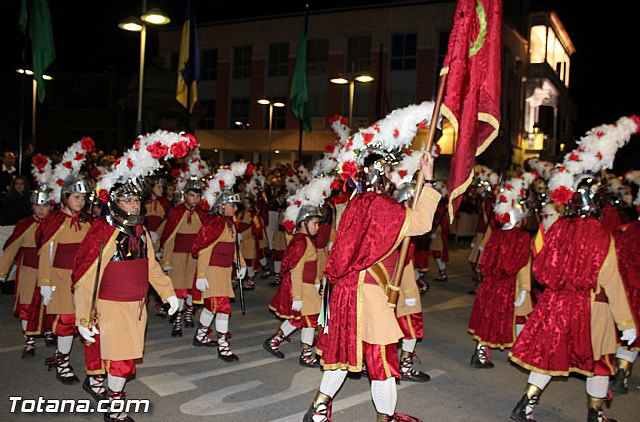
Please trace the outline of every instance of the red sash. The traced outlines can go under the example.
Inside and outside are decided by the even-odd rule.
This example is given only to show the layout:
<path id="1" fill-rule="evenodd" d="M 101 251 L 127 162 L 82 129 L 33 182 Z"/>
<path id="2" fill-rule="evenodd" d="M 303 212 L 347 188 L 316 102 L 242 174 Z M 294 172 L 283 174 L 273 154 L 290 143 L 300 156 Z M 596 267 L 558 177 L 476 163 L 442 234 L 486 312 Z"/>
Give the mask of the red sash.
<path id="1" fill-rule="evenodd" d="M 73 262 L 77 251 L 81 243 L 70 243 L 68 244 L 58 243 L 55 256 L 53 262 L 53 267 L 61 269 L 66 269 L 70 270 L 73 269 Z"/>
<path id="2" fill-rule="evenodd" d="M 182 234 L 178 233 L 175 238 L 173 253 L 187 253 L 191 254 L 192 248 L 197 238 L 197 234 Z"/>
<path id="3" fill-rule="evenodd" d="M 234 258 L 235 252 L 235 246 L 234 242 L 218 242 L 214 247 L 211 252 L 209 264 L 211 266 L 223 267 L 227 268 L 232 266 Z"/>
<path id="4" fill-rule="evenodd" d="M 241 233 L 249 229 L 251 225 L 251 223 L 240 222 L 237 226 L 238 232 Z"/>
<path id="5" fill-rule="evenodd" d="M 379 264 L 372 266 L 365 276 L 364 282 L 368 284 L 378 284 L 378 281 L 372 275 L 370 271 L 376 274 L 376 275 L 385 285 L 390 281 L 386 279 L 384 274 L 379 267 L 383 265 L 390 279 L 392 277 L 395 270 L 396 263 L 398 258 L 398 249 L 396 249 Z"/>
<path id="6" fill-rule="evenodd" d="M 160 225 L 162 221 L 162 217 L 157 215 L 152 215 L 150 216 L 146 216 L 144 226 L 150 231 L 156 231 Z"/>
<path id="7" fill-rule="evenodd" d="M 22 252 L 23 256 L 22 265 L 32 268 L 37 269 L 39 265 L 38 252 L 38 247 L 23 247 Z"/>
<path id="8" fill-rule="evenodd" d="M 315 260 L 313 261 L 309 261 L 305 262 L 303 269 L 302 280 L 303 283 L 311 284 L 315 284 L 315 281 L 317 277 L 317 261 Z"/>
<path id="9" fill-rule="evenodd" d="M 147 295 L 149 283 L 148 270 L 148 258 L 123 261 L 110 261 L 107 265 L 103 274 L 98 297 L 101 299 L 122 302 L 129 302 L 145 300 Z"/>

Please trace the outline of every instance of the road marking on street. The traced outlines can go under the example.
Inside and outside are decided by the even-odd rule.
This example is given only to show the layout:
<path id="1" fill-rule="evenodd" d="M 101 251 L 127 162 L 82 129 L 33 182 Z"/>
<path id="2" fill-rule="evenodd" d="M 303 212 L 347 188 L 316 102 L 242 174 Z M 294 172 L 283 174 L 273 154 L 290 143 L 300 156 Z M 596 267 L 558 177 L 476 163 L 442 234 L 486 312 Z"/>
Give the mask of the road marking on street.
<path id="1" fill-rule="evenodd" d="M 335 401 L 332 404 L 332 411 L 333 413 L 367 402 L 371 401 L 371 391 L 366 391 L 346 398 Z M 307 410 L 304 411 L 271 421 L 269 422 L 298 422 L 302 420 Z M 445 374 L 447 372 L 439 369 L 433 369 L 428 371 L 429 374 L 432 380 Z M 409 387 L 417 385 L 419 383 L 406 382 L 402 382 L 397 386 L 397 390 L 402 390 Z M 319 384 L 315 387 L 319 386 Z"/>
<path id="2" fill-rule="evenodd" d="M 248 369 L 289 360 L 298 357 L 297 353 L 293 355 L 282 359 L 270 357 L 250 362 L 239 364 L 231 364 L 227 367 L 198 373 L 185 376 L 172 372 L 168 372 L 140 378 L 139 380 L 161 397 L 179 393 L 196 389 L 198 388 L 192 381 L 204 379 Z"/>
<path id="3" fill-rule="evenodd" d="M 205 394 L 181 405 L 180 409 L 182 413 L 197 416 L 207 416 L 220 415 L 244 411 L 270 405 L 278 402 L 285 401 L 297 396 L 313 391 L 319 386 L 322 376 L 322 372 L 317 369 L 306 368 L 296 373 L 291 381 L 289 388 L 283 391 L 267 396 L 243 401 L 223 402 L 224 399 L 235 394 L 256 388 L 264 383 L 261 381 L 251 381 L 246 383 L 228 387 Z"/>
<path id="4" fill-rule="evenodd" d="M 155 357 L 162 355 L 153 356 L 150 360 L 146 355 L 144 364 L 135 365 L 138 368 L 147 368 L 167 366 L 186 364 L 210 360 L 217 358 L 217 348 L 208 348 L 213 352 L 206 355 L 196 356 L 180 359 L 168 358 L 155 360 Z M 234 350 L 235 355 L 241 355 L 264 349 L 262 345 L 252 346 Z M 194 346 L 188 346 L 192 348 Z"/>
<path id="5" fill-rule="evenodd" d="M 234 335 L 232 338 L 236 340 L 244 338 L 251 337 L 257 334 L 262 334 L 274 332 L 277 330 L 277 325 L 273 323 L 278 321 L 269 320 L 271 321 L 265 321 L 258 323 L 248 324 L 243 326 L 239 326 L 233 331 L 243 331 L 248 328 L 255 328 L 263 326 L 268 326 L 270 325 L 274 327 L 272 330 L 253 331 L 250 335 Z M 185 337 L 167 337 L 158 339 L 146 341 L 144 346 L 150 346 L 154 345 L 179 341 Z M 195 329 L 193 330 L 194 334 L 195 334 Z"/>
<path id="6" fill-rule="evenodd" d="M 446 310 L 461 308 L 472 306 L 474 300 L 474 296 L 468 295 L 462 295 L 449 300 L 426 308 L 422 313 L 427 313 Z"/>

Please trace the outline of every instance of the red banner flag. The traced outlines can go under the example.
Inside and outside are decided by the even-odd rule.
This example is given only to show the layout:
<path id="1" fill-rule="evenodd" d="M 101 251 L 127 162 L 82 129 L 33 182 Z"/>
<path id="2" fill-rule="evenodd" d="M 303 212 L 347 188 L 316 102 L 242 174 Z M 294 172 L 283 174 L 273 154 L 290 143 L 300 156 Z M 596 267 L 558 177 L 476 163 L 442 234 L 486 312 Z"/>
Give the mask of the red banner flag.
<path id="1" fill-rule="evenodd" d="M 473 180 L 473 168 L 476 157 L 484 151 L 498 134 L 500 117 L 501 67 L 501 48 L 502 4 L 501 0 L 458 0 L 454 16 L 452 29 L 448 43 L 448 49 L 440 75 L 447 74 L 446 88 L 442 109 L 443 116 L 448 119 L 454 129 L 455 151 L 452 158 L 449 179 L 449 215 L 452 222 L 464 193 Z"/>

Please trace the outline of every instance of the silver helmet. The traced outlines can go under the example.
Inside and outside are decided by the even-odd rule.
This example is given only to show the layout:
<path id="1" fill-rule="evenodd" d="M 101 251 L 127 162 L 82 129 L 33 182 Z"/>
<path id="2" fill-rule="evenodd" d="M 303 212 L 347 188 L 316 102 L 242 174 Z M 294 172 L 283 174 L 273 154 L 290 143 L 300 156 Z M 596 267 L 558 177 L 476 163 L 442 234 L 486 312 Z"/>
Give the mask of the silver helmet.
<path id="1" fill-rule="evenodd" d="M 363 168 L 362 183 L 366 186 L 366 190 L 384 190 L 384 186 L 386 178 L 385 171 L 385 166 L 392 166 L 398 164 L 400 153 L 398 152 L 389 152 L 377 149 L 369 149 L 364 152 L 368 154 L 363 161 Z"/>
<path id="2" fill-rule="evenodd" d="M 232 189 L 228 188 L 223 188 L 216 198 L 213 204 L 211 211 L 214 212 L 218 210 L 220 206 L 228 203 L 237 204 L 242 203 L 242 197 L 240 193 L 235 193 Z"/>
<path id="3" fill-rule="evenodd" d="M 317 217 L 322 218 L 323 216 L 321 210 L 317 207 L 310 205 L 303 205 L 300 209 L 296 218 L 295 222 L 297 226 L 306 219 L 312 217 Z"/>
<path id="4" fill-rule="evenodd" d="M 191 176 L 186 182 L 183 189 L 183 192 L 192 191 L 199 193 L 201 193 L 204 186 L 204 183 L 200 177 L 196 176 Z"/>
<path id="5" fill-rule="evenodd" d="M 108 204 L 109 211 L 112 217 L 126 225 L 131 226 L 143 223 L 145 214 L 142 205 L 139 214 L 132 214 L 125 211 L 118 205 L 118 198 L 136 197 L 140 199 L 147 193 L 148 189 L 145 178 L 132 178 L 134 179 L 129 179 L 124 183 L 116 183 L 111 189 L 109 193 Z"/>
<path id="6" fill-rule="evenodd" d="M 595 175 L 588 173 L 583 173 L 574 176 L 574 194 L 568 204 L 566 215 L 572 217 L 582 217 L 594 216 L 598 217 L 600 215 L 602 198 L 602 192 L 603 186 L 600 179 Z"/>
<path id="7" fill-rule="evenodd" d="M 414 197 L 415 193 L 415 183 L 411 182 L 408 182 L 401 185 L 393 192 L 392 196 L 397 202 L 402 203 L 409 200 Z"/>
<path id="8" fill-rule="evenodd" d="M 501 226 L 501 230 L 508 230 L 512 229 L 521 221 L 528 216 L 528 211 L 525 205 L 525 202 L 520 202 L 511 207 L 508 212 L 509 217 L 509 221 L 505 223 Z"/>
<path id="9" fill-rule="evenodd" d="M 30 195 L 30 200 L 31 204 L 42 205 L 49 204 L 51 199 L 51 195 L 52 189 L 48 187 L 44 182 L 38 185 L 37 189 L 33 190 Z"/>
<path id="10" fill-rule="evenodd" d="M 77 193 L 81 193 L 85 194 L 89 192 L 88 188 L 84 180 L 81 179 L 72 175 L 71 175 L 65 179 L 63 183 L 62 189 L 62 193 L 65 194 Z"/>

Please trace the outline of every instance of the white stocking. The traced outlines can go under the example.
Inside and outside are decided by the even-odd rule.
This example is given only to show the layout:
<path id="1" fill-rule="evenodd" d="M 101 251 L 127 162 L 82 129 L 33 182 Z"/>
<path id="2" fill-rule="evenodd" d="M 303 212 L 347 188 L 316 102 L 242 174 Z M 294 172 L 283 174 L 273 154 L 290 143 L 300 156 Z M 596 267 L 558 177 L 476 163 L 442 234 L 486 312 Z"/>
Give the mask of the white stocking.
<path id="1" fill-rule="evenodd" d="M 187 305 L 192 306 L 193 304 L 193 298 L 191 294 L 188 294 L 187 297 L 186 301 Z"/>
<path id="2" fill-rule="evenodd" d="M 267 266 L 267 259 L 264 257 L 262 257 L 259 261 L 260 265 L 264 267 Z"/>
<path id="3" fill-rule="evenodd" d="M 319 390 L 321 393 L 325 394 L 330 397 L 333 398 L 343 383 L 347 375 L 348 371 L 344 370 L 336 369 L 338 370 L 332 370 L 324 371 L 322 379 Z"/>
<path id="4" fill-rule="evenodd" d="M 414 352 L 417 341 L 415 338 L 410 340 L 404 339 L 402 341 L 402 351 L 412 353 Z"/>
<path id="5" fill-rule="evenodd" d="M 205 308 L 203 308 L 200 315 L 199 322 L 201 324 L 206 327 L 210 326 L 214 318 L 214 314 L 209 310 Z"/>
<path id="6" fill-rule="evenodd" d="M 543 374 L 533 371 L 531 371 L 528 379 L 528 383 L 533 385 L 537 387 L 541 390 L 544 390 L 548 384 L 551 379 L 550 375 Z"/>
<path id="7" fill-rule="evenodd" d="M 375 380 L 371 381 L 371 392 L 374 404 L 375 407 L 378 413 L 385 414 L 390 416 L 395 413 L 397 398 L 397 392 L 395 378 L 391 377 L 383 381 Z"/>
<path id="8" fill-rule="evenodd" d="M 274 261 L 274 271 L 276 274 L 280 274 L 281 265 L 282 261 Z"/>
<path id="9" fill-rule="evenodd" d="M 444 261 L 440 258 L 435 258 L 436 263 L 440 271 L 442 271 L 446 269 L 446 265 Z"/>
<path id="10" fill-rule="evenodd" d="M 27 328 L 28 322 L 27 320 L 21 320 L 21 324 L 23 332 L 26 332 Z"/>
<path id="11" fill-rule="evenodd" d="M 181 298 L 179 300 L 179 305 L 178 312 L 184 311 L 183 310 L 184 308 L 184 304 L 185 300 Z"/>
<path id="12" fill-rule="evenodd" d="M 416 270 L 414 270 L 414 275 L 416 280 L 418 280 L 421 276 L 421 275 L 420 271 Z"/>
<path id="13" fill-rule="evenodd" d="M 65 354 L 69 354 L 71 350 L 73 342 L 73 336 L 58 336 L 57 341 L 57 349 L 60 353 Z"/>
<path id="14" fill-rule="evenodd" d="M 524 327 L 524 324 L 516 324 L 516 337 L 518 337 L 522 331 Z"/>
<path id="15" fill-rule="evenodd" d="M 618 347 L 616 353 L 616 358 L 622 359 L 631 363 L 633 363 L 637 357 L 638 355 L 638 351 L 631 351 L 627 349 L 622 347 Z"/>
<path id="16" fill-rule="evenodd" d="M 592 377 L 588 377 L 586 381 L 586 391 L 589 396 L 596 398 L 605 398 L 607 395 L 609 384 L 609 377 L 605 376 L 594 376 Z"/>
<path id="17" fill-rule="evenodd" d="M 282 331 L 285 337 L 287 337 L 294 332 L 297 328 L 291 324 L 288 320 L 286 320 L 281 324 L 280 328 Z"/>
<path id="18" fill-rule="evenodd" d="M 311 346 L 314 342 L 315 330 L 315 328 L 302 328 L 301 331 L 301 343 Z"/>
<path id="19" fill-rule="evenodd" d="M 113 391 L 118 392 L 124 391 L 123 390 L 126 382 L 126 378 L 112 375 L 108 373 L 108 388 Z"/>
<path id="20" fill-rule="evenodd" d="M 217 313 L 216 316 L 215 323 L 216 331 L 219 333 L 223 333 L 223 334 L 228 332 L 229 319 L 229 315 L 227 314 Z"/>
<path id="21" fill-rule="evenodd" d="M 248 265 L 247 270 L 248 277 L 253 278 L 255 274 L 253 267 L 254 266 L 249 266 Z"/>

